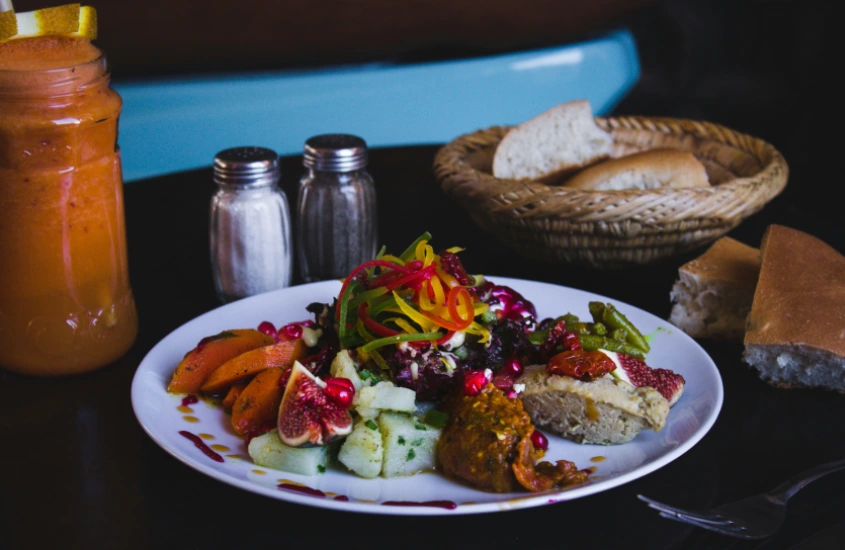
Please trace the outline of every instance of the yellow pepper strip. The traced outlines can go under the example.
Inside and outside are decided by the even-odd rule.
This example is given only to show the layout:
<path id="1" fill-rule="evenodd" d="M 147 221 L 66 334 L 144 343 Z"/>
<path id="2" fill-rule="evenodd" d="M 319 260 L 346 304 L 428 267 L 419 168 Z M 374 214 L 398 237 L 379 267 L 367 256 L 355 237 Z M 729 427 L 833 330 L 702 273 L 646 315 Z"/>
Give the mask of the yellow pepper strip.
<path id="1" fill-rule="evenodd" d="M 465 322 L 469 319 L 474 318 L 475 314 L 472 305 L 472 299 L 467 290 L 460 290 L 456 297 L 456 309 L 458 314 L 461 318 L 460 320 Z"/>
<path id="2" fill-rule="evenodd" d="M 383 370 L 389 370 L 390 368 L 386 362 L 376 350 L 370 350 L 369 354 L 379 368 Z M 358 348 L 359 352 L 361 352 L 361 348 Z"/>
<path id="3" fill-rule="evenodd" d="M 384 254 L 380 259 L 387 261 L 393 262 L 401 266 L 404 266 L 406 262 L 401 259 L 400 258 L 393 255 L 388 254 Z"/>
<path id="4" fill-rule="evenodd" d="M 436 256 L 433 250 L 433 247 L 427 244 L 426 243 L 424 251 L 424 258 L 423 267 L 427 267 L 434 262 Z"/>
<path id="5" fill-rule="evenodd" d="M 480 302 L 476 302 L 474 305 L 474 316 L 477 316 L 486 312 L 489 310 L 489 305 L 486 303 Z"/>
<path id="6" fill-rule="evenodd" d="M 423 284 L 418 294 L 418 298 L 419 304 L 421 309 L 425 311 L 431 311 L 437 306 L 430 301 L 427 290 L 428 286 L 427 284 Z"/>
<path id="7" fill-rule="evenodd" d="M 490 334 L 488 330 L 477 322 L 473 322 L 466 330 L 467 333 L 477 335 L 481 337 L 479 341 L 481 343 L 487 343 L 490 339 Z"/>
<path id="8" fill-rule="evenodd" d="M 399 307 L 405 315 L 415 322 L 426 332 L 431 332 L 432 330 L 437 328 L 429 319 L 417 311 L 411 306 L 395 291 L 393 291 L 393 295 Z"/>
<path id="9" fill-rule="evenodd" d="M 453 254 L 456 254 L 465 250 L 464 248 L 456 246 L 447 249 L 447 252 L 449 252 Z"/>
<path id="10" fill-rule="evenodd" d="M 415 259 L 421 261 L 425 260 L 425 248 L 428 242 L 427 240 L 421 240 L 417 245 L 415 252 Z"/>
<path id="11" fill-rule="evenodd" d="M 438 276 L 449 288 L 453 288 L 460 285 L 456 278 L 448 274 L 439 267 L 435 269 Z"/>
<path id="12" fill-rule="evenodd" d="M 435 296 L 435 305 L 445 305 L 446 299 L 446 295 L 440 280 L 438 277 L 432 277 L 430 280 Z"/>
<path id="13" fill-rule="evenodd" d="M 384 322 L 392 322 L 409 334 L 416 334 L 420 332 L 420 330 L 413 327 L 409 322 L 402 318 L 394 317 L 396 318 L 389 318 Z"/>
<path id="14" fill-rule="evenodd" d="M 357 331 L 362 338 L 367 342 L 374 340 L 376 338 L 368 332 L 364 326 L 363 322 L 360 318 L 357 320 L 356 327 Z"/>

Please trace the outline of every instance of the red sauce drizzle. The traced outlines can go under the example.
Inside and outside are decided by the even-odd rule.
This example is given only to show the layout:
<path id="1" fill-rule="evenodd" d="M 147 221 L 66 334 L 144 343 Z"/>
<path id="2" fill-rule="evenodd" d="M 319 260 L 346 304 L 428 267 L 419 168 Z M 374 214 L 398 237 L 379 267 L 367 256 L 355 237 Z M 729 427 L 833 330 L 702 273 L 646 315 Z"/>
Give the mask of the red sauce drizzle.
<path id="1" fill-rule="evenodd" d="M 189 394 L 183 398 L 181 404 L 186 407 L 190 405 L 195 404 L 199 401 L 197 396 L 193 394 Z"/>
<path id="2" fill-rule="evenodd" d="M 207 456 L 213 460 L 217 462 L 224 462 L 224 460 L 219 454 L 215 452 L 211 449 L 197 436 L 187 431 L 179 431 L 179 434 L 193 442 L 195 446 L 203 452 Z"/>
<path id="3" fill-rule="evenodd" d="M 322 497 L 326 497 L 325 493 L 317 489 L 313 489 L 309 487 L 302 486 L 286 483 L 282 483 L 277 486 L 280 489 L 306 494 L 312 496 Z"/>
<path id="4" fill-rule="evenodd" d="M 343 495 L 339 495 L 333 498 L 337 501 L 341 501 L 348 502 L 349 500 L 349 498 L 347 496 Z"/>
<path id="5" fill-rule="evenodd" d="M 382 503 L 382 505 L 389 506 L 422 506 L 443 508 L 452 510 L 457 508 L 457 504 L 455 502 L 446 500 L 436 500 L 432 501 L 419 502 L 407 501 L 386 501 Z"/>

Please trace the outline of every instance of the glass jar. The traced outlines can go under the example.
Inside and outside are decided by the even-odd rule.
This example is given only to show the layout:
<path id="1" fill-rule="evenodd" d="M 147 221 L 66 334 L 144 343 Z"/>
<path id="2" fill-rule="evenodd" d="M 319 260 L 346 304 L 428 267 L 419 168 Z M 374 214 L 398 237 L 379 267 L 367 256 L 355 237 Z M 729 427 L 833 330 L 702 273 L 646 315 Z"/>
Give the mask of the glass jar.
<path id="1" fill-rule="evenodd" d="M 117 139 L 118 118 L 122 104 L 119 95 L 109 87 L 109 70 L 105 56 L 86 40 L 45 37 L 15 40 L 0 45 L 0 262 L 0 366 L 24 374 L 48 376 L 80 373 L 106 365 L 123 355 L 133 343 L 137 332 L 137 316 L 128 276 L 121 165 Z"/>
<path id="2" fill-rule="evenodd" d="M 368 153 L 365 141 L 359 137 L 345 134 L 329 134 L 312 137 L 305 142 L 303 164 L 308 170 L 301 180 L 297 202 L 297 243 L 300 272 L 305 282 L 344 278 L 357 266 L 375 256 L 377 243 L 377 222 L 375 189 L 373 181 L 366 169 Z"/>
<path id="3" fill-rule="evenodd" d="M 239 147 L 221 151 L 214 159 L 213 171 L 218 190 L 211 201 L 210 242 L 213 274 L 218 297 L 224 303 L 245 297 L 289 286 L 291 277 L 290 217 L 288 203 L 285 195 L 278 185 L 280 175 L 278 155 L 270 149 L 256 147 Z"/>

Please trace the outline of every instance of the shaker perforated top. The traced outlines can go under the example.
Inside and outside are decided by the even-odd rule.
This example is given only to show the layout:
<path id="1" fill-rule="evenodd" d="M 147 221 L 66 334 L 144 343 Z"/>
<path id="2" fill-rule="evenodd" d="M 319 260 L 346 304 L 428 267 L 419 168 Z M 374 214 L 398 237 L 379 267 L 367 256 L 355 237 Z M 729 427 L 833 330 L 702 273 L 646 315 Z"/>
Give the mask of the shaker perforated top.
<path id="1" fill-rule="evenodd" d="M 367 164 L 368 154 L 366 142 L 362 138 L 347 134 L 324 134 L 309 138 L 305 143 L 304 150 L 303 165 L 314 170 L 337 172 L 347 172 L 363 169 Z"/>
<path id="2" fill-rule="evenodd" d="M 270 185 L 278 181 L 280 174 L 278 155 L 275 151 L 260 147 L 237 147 L 221 151 L 215 156 L 213 166 L 214 180 L 216 184 L 250 188 Z"/>

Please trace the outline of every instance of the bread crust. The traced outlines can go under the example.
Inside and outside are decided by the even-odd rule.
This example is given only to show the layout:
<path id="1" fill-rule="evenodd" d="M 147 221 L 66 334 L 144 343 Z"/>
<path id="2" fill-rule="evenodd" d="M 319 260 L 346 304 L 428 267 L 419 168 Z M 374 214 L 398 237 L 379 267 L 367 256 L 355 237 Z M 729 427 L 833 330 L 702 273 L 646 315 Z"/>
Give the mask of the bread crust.
<path id="1" fill-rule="evenodd" d="M 729 237 L 722 237 L 710 246 L 706 252 L 697 258 L 683 265 L 678 269 L 682 273 L 686 273 L 702 281 L 722 281 L 753 290 L 756 286 L 760 270 L 760 250 L 747 245 Z"/>
<path id="2" fill-rule="evenodd" d="M 788 345 L 800 345 L 827 351 L 841 357 L 845 356 L 845 257 L 821 240 L 800 231 L 779 225 L 770 225 L 766 232 L 761 245 L 761 269 L 744 340 L 745 346 Z"/>
<path id="3" fill-rule="evenodd" d="M 675 149 L 657 148 L 604 161 L 587 168 L 575 174 L 564 183 L 565 187 L 594 191 L 607 190 L 706 187 L 710 185 L 705 167 L 691 152 Z"/>

